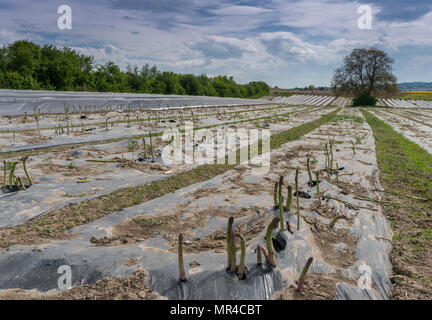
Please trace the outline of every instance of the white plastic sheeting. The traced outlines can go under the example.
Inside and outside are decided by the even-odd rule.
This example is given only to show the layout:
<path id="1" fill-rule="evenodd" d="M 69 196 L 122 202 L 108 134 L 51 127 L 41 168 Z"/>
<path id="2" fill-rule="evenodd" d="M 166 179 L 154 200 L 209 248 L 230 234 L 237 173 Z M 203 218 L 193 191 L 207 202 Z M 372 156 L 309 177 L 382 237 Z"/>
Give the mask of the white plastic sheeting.
<path id="1" fill-rule="evenodd" d="M 432 109 L 432 101 L 425 100 L 397 99 L 380 99 L 377 105 L 380 106 L 385 106 L 399 108 L 425 108 Z"/>
<path id="2" fill-rule="evenodd" d="M 278 97 L 272 100 L 272 102 L 281 104 L 298 105 L 324 106 L 326 106 L 330 105 L 332 101 L 336 99 L 337 98 L 333 96 L 313 95 L 293 95 L 289 97 Z"/>
<path id="3" fill-rule="evenodd" d="M 25 90 L 10 90 L 4 89 L 0 91 L 0 116 L 11 115 L 32 114 L 35 106 L 39 108 L 41 113 L 63 113 L 65 106 L 69 107 L 69 111 L 78 111 L 80 106 L 89 110 L 108 108 L 119 110 L 131 108 L 136 109 L 187 107 L 241 105 L 268 104 L 268 101 L 260 99 L 223 98 L 219 97 L 197 96 L 168 95 L 148 94 L 116 93 L 80 92 L 43 91 Z"/>
<path id="4" fill-rule="evenodd" d="M 352 101 L 351 98 L 331 96 L 315 95 L 310 95 L 296 94 L 289 97 L 278 97 L 272 100 L 273 103 L 295 105 L 327 106 L 334 106 L 343 107 L 351 105 Z M 398 99 L 392 99 L 388 98 L 386 99 L 378 99 L 377 106 L 385 106 L 397 108 L 425 108 L 432 109 L 432 101 L 424 100 Z"/>

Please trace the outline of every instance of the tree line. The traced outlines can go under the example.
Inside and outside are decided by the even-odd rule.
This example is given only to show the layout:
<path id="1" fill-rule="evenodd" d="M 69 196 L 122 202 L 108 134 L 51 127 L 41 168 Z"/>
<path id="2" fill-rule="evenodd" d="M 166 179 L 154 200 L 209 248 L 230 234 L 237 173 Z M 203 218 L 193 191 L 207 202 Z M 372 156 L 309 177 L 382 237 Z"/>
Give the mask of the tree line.
<path id="1" fill-rule="evenodd" d="M 8 89 L 22 89 L 72 91 L 120 92 L 165 94 L 218 96 L 223 97 L 258 98 L 269 94 L 270 87 L 266 83 L 261 81 L 251 82 L 247 84 L 237 84 L 232 77 L 223 76 L 209 77 L 204 74 L 199 75 L 189 74 L 179 74 L 172 72 L 158 70 L 156 66 L 151 66 L 147 64 L 143 66 L 128 66 L 126 71 L 122 71 L 112 60 L 102 65 L 95 63 L 94 57 L 81 54 L 70 48 L 61 48 L 51 45 L 38 45 L 32 42 L 24 40 L 20 40 L 0 48 L 0 87 Z"/>

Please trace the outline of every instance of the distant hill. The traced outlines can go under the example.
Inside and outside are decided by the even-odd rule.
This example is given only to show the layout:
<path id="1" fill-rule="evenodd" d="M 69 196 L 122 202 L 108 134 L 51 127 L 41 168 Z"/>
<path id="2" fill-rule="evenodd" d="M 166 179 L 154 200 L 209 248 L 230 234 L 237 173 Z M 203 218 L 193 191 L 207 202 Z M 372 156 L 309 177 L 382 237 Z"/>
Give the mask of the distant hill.
<path id="1" fill-rule="evenodd" d="M 399 91 L 413 90 L 416 91 L 432 91 L 432 82 L 404 82 L 406 83 L 402 83 L 398 84 L 398 87 Z"/>

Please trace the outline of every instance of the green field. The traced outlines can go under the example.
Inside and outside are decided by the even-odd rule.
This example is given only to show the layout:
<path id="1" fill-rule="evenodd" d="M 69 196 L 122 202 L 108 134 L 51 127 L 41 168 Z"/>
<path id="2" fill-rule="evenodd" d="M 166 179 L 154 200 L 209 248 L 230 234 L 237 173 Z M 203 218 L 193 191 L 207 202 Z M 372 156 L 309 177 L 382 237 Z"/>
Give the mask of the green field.
<path id="1" fill-rule="evenodd" d="M 404 99 L 423 100 L 432 100 L 432 91 L 429 92 L 425 91 L 417 91 L 419 92 L 414 91 L 412 92 L 404 92 L 404 95 L 398 98 Z"/>

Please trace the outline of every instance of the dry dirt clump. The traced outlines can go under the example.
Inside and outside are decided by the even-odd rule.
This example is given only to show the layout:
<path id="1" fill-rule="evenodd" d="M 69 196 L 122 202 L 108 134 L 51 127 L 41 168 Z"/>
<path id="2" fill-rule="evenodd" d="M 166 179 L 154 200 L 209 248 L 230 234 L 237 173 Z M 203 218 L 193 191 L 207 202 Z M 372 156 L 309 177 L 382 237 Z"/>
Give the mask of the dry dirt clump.
<path id="1" fill-rule="evenodd" d="M 141 269 L 139 269 L 127 278 L 115 277 L 111 277 L 99 280 L 95 284 L 76 287 L 65 291 L 58 295 L 55 299 L 62 300 L 153 300 L 158 299 L 158 295 L 153 290 L 150 286 L 146 284 L 146 273 Z"/>
<path id="2" fill-rule="evenodd" d="M 189 263 L 190 268 L 194 268 L 200 266 L 201 264 L 197 261 L 193 261 Z"/>
<path id="3" fill-rule="evenodd" d="M 119 168 L 130 168 L 138 170 L 147 173 L 153 171 L 159 171 L 166 172 L 170 170 L 171 169 L 158 163 L 141 162 L 137 162 L 129 160 L 122 159 L 118 157 L 116 157 L 112 160 L 120 163 Z"/>
<path id="4" fill-rule="evenodd" d="M 203 197 L 207 197 L 220 193 L 221 190 L 220 190 L 216 188 L 201 188 L 197 190 L 191 193 L 190 192 L 190 196 L 194 198 L 195 200 Z"/>
<path id="5" fill-rule="evenodd" d="M 318 200 L 315 200 L 311 207 L 311 210 L 315 211 L 317 213 L 322 217 L 329 219 L 333 219 L 338 216 L 337 215 L 335 212 L 334 208 L 330 206 L 327 202 L 322 200 L 320 205 Z"/>
<path id="6" fill-rule="evenodd" d="M 60 165 L 51 163 L 41 164 L 43 163 L 32 166 L 34 167 L 31 168 L 40 170 L 41 174 L 44 176 L 49 175 L 55 173 L 60 173 L 64 176 L 69 177 L 94 176 L 100 175 L 105 173 L 112 172 L 111 170 L 103 170 L 98 168 L 99 165 L 94 164 L 90 166 L 80 167 L 82 166 L 76 166 L 72 164 L 68 165 Z"/>
<path id="7" fill-rule="evenodd" d="M 0 299 L 15 300 L 155 300 L 160 298 L 146 282 L 147 275 L 142 269 L 138 269 L 128 277 L 110 277 L 102 279 L 93 284 L 75 287 L 58 293 L 55 291 L 50 291 L 46 293 L 41 293 L 34 290 L 27 290 L 15 289 L 0 291 Z"/>
<path id="8" fill-rule="evenodd" d="M 367 191 L 358 184 L 359 183 L 353 184 L 348 181 L 347 182 L 339 180 L 339 181 L 333 183 L 340 189 L 340 193 L 344 194 L 345 195 L 350 195 L 355 197 L 364 196 L 368 196 Z M 370 179 L 368 179 L 369 183 L 371 183 Z"/>
<path id="9" fill-rule="evenodd" d="M 79 159 L 89 157 L 97 157 L 101 158 L 106 155 L 109 154 L 108 151 L 102 150 L 95 148 L 89 147 L 84 148 L 69 150 L 63 153 L 59 152 L 57 152 L 61 154 L 56 154 L 56 157 L 60 159 L 65 159 L 63 160 L 71 161 L 75 159 Z"/>
<path id="10" fill-rule="evenodd" d="M 323 255 L 324 261 L 333 265 L 346 268 L 352 265 L 356 260 L 355 251 L 358 243 L 358 239 L 355 235 L 351 234 L 349 230 L 345 230 L 337 229 L 339 230 L 332 229 L 328 226 L 310 217 L 304 217 L 305 221 L 310 224 L 312 233 L 316 243 L 320 249 Z"/>
<path id="11" fill-rule="evenodd" d="M 213 250 L 217 253 L 222 253 L 226 251 L 226 231 L 218 229 L 201 239 L 202 238 L 195 238 L 189 241 L 185 241 L 183 248 L 185 253 L 197 253 L 205 251 L 211 251 Z M 272 219 L 273 218 L 268 216 L 264 217 L 258 217 L 253 215 L 238 225 L 237 227 L 233 228 L 234 235 L 241 233 L 245 237 L 246 242 L 254 238 L 265 229 Z M 177 252 L 177 243 L 175 239 L 170 238 L 167 242 L 171 245 L 170 251 Z M 240 238 L 236 236 L 233 238 L 238 252 L 240 249 Z"/>
<path id="12" fill-rule="evenodd" d="M 25 138 L 24 141 L 27 144 L 35 144 L 40 143 L 51 140 L 53 138 L 49 137 L 47 137 L 41 136 L 43 137 L 39 137 Z M 33 132 L 32 135 L 34 134 Z"/>
<path id="13" fill-rule="evenodd" d="M 98 246 L 113 246 L 137 243 L 154 237 L 161 236 L 166 240 L 172 251 L 177 251 L 177 237 L 180 232 L 186 237 L 191 240 L 184 240 L 184 251 L 187 253 L 193 253 L 212 250 L 219 252 L 223 252 L 226 246 L 225 239 L 225 231 L 218 228 L 203 238 L 197 237 L 193 230 L 198 227 L 204 228 L 205 227 L 209 217 L 215 216 L 229 219 L 228 218 L 232 216 L 236 218 L 247 216 L 247 218 L 234 228 L 234 234 L 242 233 L 246 240 L 252 239 L 257 235 L 264 230 L 266 225 L 270 222 L 271 217 L 265 216 L 259 216 L 257 212 L 251 213 L 249 209 L 243 208 L 237 211 L 232 211 L 217 207 L 213 207 L 203 211 L 193 212 L 180 209 L 173 214 L 152 216 L 146 215 L 135 217 L 115 226 L 112 231 L 112 237 L 97 238 L 93 237 L 90 242 Z M 240 240 L 236 239 L 237 246 L 240 248 Z M 184 218 L 184 214 L 190 215 Z"/>
<path id="14" fill-rule="evenodd" d="M 115 226 L 112 231 L 113 236 L 109 237 L 97 238 L 93 237 L 90 241 L 94 244 L 100 246 L 113 246 L 125 244 L 131 244 L 143 241 L 160 235 L 167 236 L 173 236 L 181 232 L 186 236 L 193 236 L 192 229 L 195 227 L 204 226 L 207 219 L 207 216 L 200 216 L 194 214 L 191 216 L 181 220 L 181 213 L 174 213 L 176 214 L 150 216 L 146 215 L 135 217 Z"/>
<path id="15" fill-rule="evenodd" d="M 222 207 L 210 206 L 205 210 L 203 210 L 198 213 L 201 215 L 216 216 L 218 217 L 227 218 L 227 219 L 232 216 L 232 217 L 237 218 L 245 216 L 250 215 L 252 209 L 246 208 L 241 208 L 235 211 L 226 209 Z M 266 209 L 262 208 L 260 209 L 264 210 Z M 257 210 L 259 209 L 255 208 L 253 208 Z"/>
<path id="16" fill-rule="evenodd" d="M 183 246 L 184 252 L 189 253 L 195 253 L 205 251 L 210 251 L 214 250 L 217 253 L 221 253 L 225 251 L 226 243 L 226 233 L 220 229 L 214 231 L 202 239 L 195 239 L 191 241 L 186 241 Z M 171 251 L 176 251 L 175 241 L 169 241 L 171 246 Z"/>
<path id="17" fill-rule="evenodd" d="M 288 161 L 299 157 L 299 155 L 301 152 L 312 156 L 312 151 L 318 151 L 320 150 L 320 146 L 316 145 L 298 145 L 285 152 L 285 154 L 272 154 L 271 157 L 271 164 L 273 165 L 277 165 L 282 162 L 288 162 Z M 313 166 L 312 169 L 313 171 Z"/>
<path id="18" fill-rule="evenodd" d="M 20 131 L 19 133 L 23 136 L 29 137 L 33 137 L 32 138 L 36 136 L 35 140 L 36 139 L 40 139 L 37 135 L 37 131 L 35 134 L 35 131 Z M 41 137 L 42 139 L 43 141 L 43 139 L 47 140 L 49 138 L 45 137 Z"/>
<path id="19" fill-rule="evenodd" d="M 231 191 L 235 191 L 236 193 L 241 192 L 248 195 L 262 195 L 266 193 L 273 194 L 273 187 L 272 183 L 267 183 L 267 181 L 271 181 L 271 179 L 265 176 L 264 177 L 263 182 L 244 182 L 245 175 L 239 174 L 229 178 L 229 181 L 234 184 L 230 189 Z"/>
<path id="20" fill-rule="evenodd" d="M 274 300 L 332 300 L 336 295 L 336 286 L 338 282 L 342 282 L 347 283 L 352 285 L 356 285 L 353 280 L 345 277 L 338 273 L 333 274 L 307 274 L 304 284 L 304 288 L 303 292 L 297 292 L 295 288 L 291 286 L 275 293 L 273 297 Z"/>
<path id="21" fill-rule="evenodd" d="M 238 186 L 234 186 L 230 189 L 233 190 L 237 190 L 239 189 L 246 194 L 251 195 L 261 195 L 267 192 L 267 193 L 271 192 L 273 188 L 272 187 L 264 186 L 258 183 L 246 183 L 238 181 L 236 184 Z"/>
<path id="22" fill-rule="evenodd" d="M 135 265 L 137 265 L 139 261 L 142 257 L 137 257 L 133 258 L 130 258 L 125 261 L 123 265 L 124 266 L 129 267 Z"/>
<path id="23" fill-rule="evenodd" d="M 73 131 L 70 133 L 74 136 L 80 136 L 92 134 L 92 132 L 90 131 L 85 131 L 79 130 L 81 131 Z"/>

